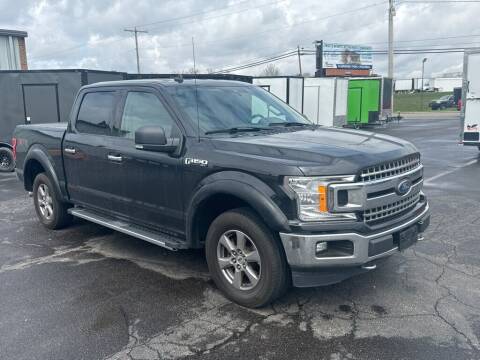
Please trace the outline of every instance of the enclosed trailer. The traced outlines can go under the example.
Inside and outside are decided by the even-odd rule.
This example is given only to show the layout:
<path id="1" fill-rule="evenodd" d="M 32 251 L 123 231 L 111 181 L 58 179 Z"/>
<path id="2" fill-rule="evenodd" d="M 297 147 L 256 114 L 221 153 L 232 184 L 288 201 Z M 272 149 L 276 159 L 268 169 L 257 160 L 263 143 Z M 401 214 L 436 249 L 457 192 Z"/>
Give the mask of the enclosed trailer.
<path id="1" fill-rule="evenodd" d="M 464 145 L 480 147 L 480 72 L 480 50 L 465 52 L 464 57 L 463 76 L 462 101 L 463 103 L 461 115 L 462 123 L 461 138 Z"/>
<path id="2" fill-rule="evenodd" d="M 304 78 L 296 76 L 269 76 L 267 77 L 257 77 L 253 78 L 253 84 L 261 87 L 270 92 L 302 114 L 303 112 L 303 94 Z"/>
<path id="3" fill-rule="evenodd" d="M 342 126 L 346 124 L 346 113 L 348 84 L 348 80 L 343 78 L 325 78 L 289 76 L 276 76 L 274 77 L 259 77 L 253 79 L 253 84 L 260 86 L 273 94 L 291 106 L 299 112 L 303 114 L 314 123 L 326 126 Z"/>
<path id="4" fill-rule="evenodd" d="M 81 86 L 97 82 L 111 80 L 121 80 L 125 78 L 125 73 L 90 70 L 73 70 L 40 70 L 18 71 L 0 71 L 0 142 L 9 143 L 15 127 L 20 124 L 62 122 L 67 121 L 76 93 Z"/>
<path id="5" fill-rule="evenodd" d="M 346 125 L 348 88 L 348 79 L 342 78 L 315 78 L 304 78 L 304 93 L 303 114 L 314 123 L 326 126 L 333 126 L 340 127 Z"/>
<path id="6" fill-rule="evenodd" d="M 394 91 L 397 92 L 409 92 L 413 90 L 414 84 L 414 79 L 412 78 L 410 79 L 395 79 L 394 82 Z"/>
<path id="7" fill-rule="evenodd" d="M 354 126 L 364 126 L 377 124 L 389 117 L 392 113 L 392 99 L 393 83 L 391 78 L 373 77 L 371 78 L 353 78 L 349 79 L 348 92 L 347 119 L 348 124 Z"/>
<path id="8" fill-rule="evenodd" d="M 459 78 L 438 78 L 432 79 L 431 86 L 435 91 L 444 92 L 453 92 L 455 88 L 463 86 L 462 85 L 462 78 L 458 77 Z"/>

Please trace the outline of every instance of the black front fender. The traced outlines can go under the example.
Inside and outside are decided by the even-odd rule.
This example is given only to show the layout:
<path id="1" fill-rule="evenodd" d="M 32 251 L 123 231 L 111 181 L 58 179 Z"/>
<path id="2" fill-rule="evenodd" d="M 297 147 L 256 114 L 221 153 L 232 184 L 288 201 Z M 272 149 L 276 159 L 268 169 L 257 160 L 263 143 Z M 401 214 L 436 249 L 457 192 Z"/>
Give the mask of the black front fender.
<path id="1" fill-rule="evenodd" d="M 202 203 L 211 197 L 220 194 L 231 195 L 243 201 L 259 214 L 269 228 L 275 231 L 289 231 L 290 229 L 287 218 L 274 200 L 276 194 L 269 186 L 259 179 L 251 175 L 239 172 L 231 171 L 226 171 L 214 174 L 203 180 L 197 188 L 188 206 L 186 223 L 187 227 L 187 239 L 192 239 L 195 216 Z"/>

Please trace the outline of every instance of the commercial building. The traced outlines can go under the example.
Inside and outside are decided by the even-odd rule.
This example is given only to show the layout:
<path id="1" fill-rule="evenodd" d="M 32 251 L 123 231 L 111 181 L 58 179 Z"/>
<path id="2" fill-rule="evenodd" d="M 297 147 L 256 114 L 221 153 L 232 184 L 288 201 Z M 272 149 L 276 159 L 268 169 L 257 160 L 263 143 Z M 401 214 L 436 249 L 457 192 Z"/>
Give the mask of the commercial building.
<path id="1" fill-rule="evenodd" d="M 21 31 L 0 29 L 0 70 L 28 70 L 26 51 L 25 39 L 28 35 L 27 32 Z"/>

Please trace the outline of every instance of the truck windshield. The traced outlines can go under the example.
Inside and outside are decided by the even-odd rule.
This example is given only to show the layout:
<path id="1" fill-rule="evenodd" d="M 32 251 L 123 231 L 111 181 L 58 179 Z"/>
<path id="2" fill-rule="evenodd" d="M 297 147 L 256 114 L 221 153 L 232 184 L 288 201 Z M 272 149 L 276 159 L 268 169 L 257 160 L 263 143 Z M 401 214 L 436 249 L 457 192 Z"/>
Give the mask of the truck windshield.
<path id="1" fill-rule="evenodd" d="M 269 126 L 296 126 L 311 125 L 311 123 L 300 114 L 267 91 L 258 87 L 241 85 L 237 86 L 214 86 L 202 85 L 197 87 L 197 93 L 194 85 L 185 84 L 166 88 L 169 93 L 186 113 L 193 124 L 197 126 L 197 98 L 198 100 L 198 117 L 201 134 L 219 133 L 223 130 L 234 129 L 244 129 L 261 130 L 256 128 L 265 128 Z"/>

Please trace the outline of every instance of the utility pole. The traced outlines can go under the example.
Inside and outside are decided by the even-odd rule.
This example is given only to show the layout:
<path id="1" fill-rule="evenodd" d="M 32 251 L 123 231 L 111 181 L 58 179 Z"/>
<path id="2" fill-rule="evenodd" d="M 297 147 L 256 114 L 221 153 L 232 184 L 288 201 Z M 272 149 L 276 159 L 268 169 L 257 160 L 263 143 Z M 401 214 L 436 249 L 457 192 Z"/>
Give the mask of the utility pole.
<path id="1" fill-rule="evenodd" d="M 420 106 L 421 111 L 423 111 L 424 105 L 423 99 L 424 87 L 424 71 L 425 63 L 427 60 L 427 58 L 423 58 L 422 63 L 422 70 L 421 87 L 421 108 Z"/>
<path id="2" fill-rule="evenodd" d="M 138 37 L 138 33 L 148 33 L 148 31 L 145 31 L 137 30 L 137 27 L 134 27 L 134 29 L 124 29 L 124 31 L 134 33 L 135 43 L 136 57 L 137 69 L 137 73 L 140 74 L 140 65 L 139 56 Z"/>
<path id="3" fill-rule="evenodd" d="M 388 37 L 388 78 L 390 78 L 392 82 L 392 87 L 394 82 L 394 51 L 393 44 L 394 40 L 393 29 L 393 18 L 395 15 L 395 11 L 394 0 L 389 0 L 389 4 Z M 390 103 L 391 105 L 391 110 L 393 114 L 394 108 L 394 98 L 393 94 L 394 92 L 392 88 Z"/>
<path id="4" fill-rule="evenodd" d="M 394 78 L 394 54 L 393 43 L 394 39 L 393 30 L 393 18 L 395 15 L 395 11 L 394 0 L 389 0 L 389 13 L 388 36 L 388 77 L 392 79 Z"/>
<path id="5" fill-rule="evenodd" d="M 300 48 L 298 44 L 297 47 L 298 60 L 299 70 L 299 75 L 302 76 L 302 70 L 301 57 Z"/>

